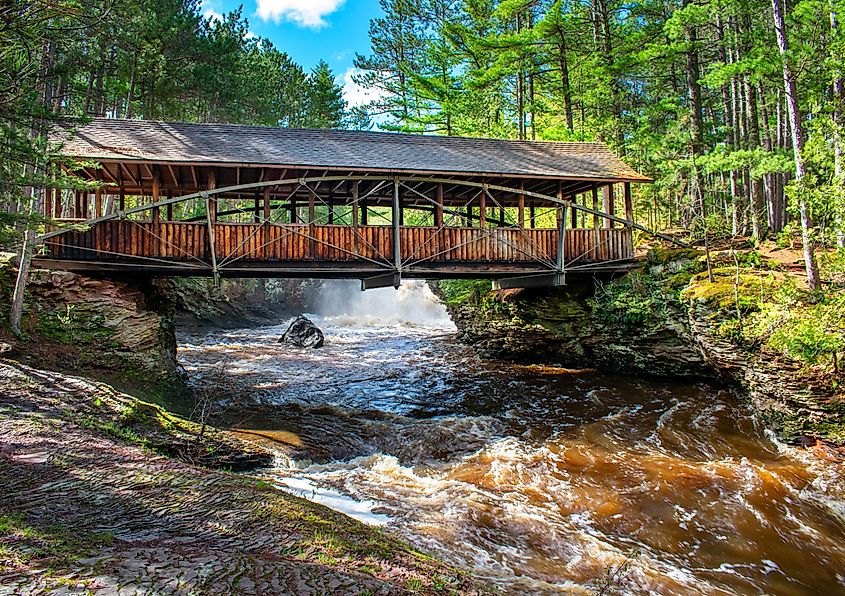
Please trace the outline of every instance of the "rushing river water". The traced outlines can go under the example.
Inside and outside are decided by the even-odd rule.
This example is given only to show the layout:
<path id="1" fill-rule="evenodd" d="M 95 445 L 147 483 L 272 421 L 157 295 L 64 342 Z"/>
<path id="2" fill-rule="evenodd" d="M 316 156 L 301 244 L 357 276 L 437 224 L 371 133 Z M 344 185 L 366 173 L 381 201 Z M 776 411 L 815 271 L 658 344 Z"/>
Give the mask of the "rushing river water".
<path id="1" fill-rule="evenodd" d="M 325 348 L 310 351 L 291 349 L 276 343 L 287 326 L 187 334 L 181 340 L 180 357 L 198 385 L 250 396 L 269 407 L 245 407 L 238 427 L 275 442 L 285 454 L 270 475 L 278 485 L 372 523 L 386 525 L 437 555 L 496 583 L 507 593 L 572 593 L 845 594 L 845 467 L 820 448 L 800 450 L 772 442 L 730 391 L 713 386 L 483 361 L 453 339 L 455 330 L 443 310 L 421 286 L 353 295 L 338 284 L 328 295 L 327 304 L 314 319 L 327 335 Z"/>

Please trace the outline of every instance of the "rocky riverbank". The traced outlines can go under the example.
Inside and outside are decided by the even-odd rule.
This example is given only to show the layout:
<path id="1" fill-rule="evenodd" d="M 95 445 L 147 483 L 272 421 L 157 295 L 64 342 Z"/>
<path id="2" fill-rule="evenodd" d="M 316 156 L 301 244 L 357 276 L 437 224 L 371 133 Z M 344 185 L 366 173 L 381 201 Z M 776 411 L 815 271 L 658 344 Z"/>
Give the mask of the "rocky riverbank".
<path id="1" fill-rule="evenodd" d="M 0 339 L 16 359 L 40 369 L 91 373 L 91 377 L 105 379 L 122 387 L 131 387 L 148 395 L 151 400 L 177 402 L 187 394 L 182 373 L 176 359 L 175 312 L 169 281 L 100 279 L 62 271 L 31 270 L 26 294 L 22 324 L 23 337 L 15 337 L 8 330 L 8 310 L 17 272 L 12 263 L 12 255 L 0 255 Z"/>
<path id="2" fill-rule="evenodd" d="M 471 594 L 482 591 L 473 581 L 384 533 L 321 506 L 280 491 L 258 478 L 209 469 L 207 465 L 231 468 L 267 463 L 270 453 L 229 433 L 199 426 L 103 385 L 78 377 L 33 369 L 12 361 L 0 361 L 0 593 L 33 594 L 62 590 L 66 593 L 364 594 L 445 593 Z"/>
<path id="3" fill-rule="evenodd" d="M 438 289 L 458 327 L 461 339 L 487 357 L 645 375 L 720 380 L 740 387 L 754 405 L 762 420 L 790 441 L 807 443 L 819 438 L 838 444 L 845 442 L 845 399 L 842 374 L 838 366 L 839 352 L 845 345 L 845 330 L 841 315 L 845 292 L 833 288 L 825 294 L 811 295 L 797 287 L 794 277 L 779 264 L 751 250 L 714 252 L 712 283 L 708 278 L 703 254 L 695 250 L 653 249 L 639 270 L 613 280 L 570 276 L 564 288 L 491 292 L 485 282 L 442 282 Z"/>

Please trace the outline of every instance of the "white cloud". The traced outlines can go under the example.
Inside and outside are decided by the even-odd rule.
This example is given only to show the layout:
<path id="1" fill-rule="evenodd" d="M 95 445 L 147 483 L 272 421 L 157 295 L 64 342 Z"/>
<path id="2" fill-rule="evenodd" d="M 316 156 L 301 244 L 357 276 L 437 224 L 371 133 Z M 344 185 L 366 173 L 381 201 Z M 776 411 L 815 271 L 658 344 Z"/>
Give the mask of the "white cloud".
<path id="1" fill-rule="evenodd" d="M 384 94 L 381 89 L 377 89 L 365 87 L 354 81 L 353 77 L 360 74 L 360 70 L 354 67 L 349 67 L 342 76 L 343 84 L 343 93 L 349 107 L 356 107 L 365 105 L 371 102 L 382 98 Z"/>
<path id="2" fill-rule="evenodd" d="M 203 14 L 204 18 L 210 21 L 215 21 L 220 22 L 224 19 L 222 14 L 211 9 L 206 9 Z"/>
<path id="3" fill-rule="evenodd" d="M 345 0 L 257 0 L 257 15 L 265 21 L 270 20 L 277 22 L 281 20 L 288 20 L 305 27 L 319 28 L 327 24 L 324 17 L 338 10 Z"/>

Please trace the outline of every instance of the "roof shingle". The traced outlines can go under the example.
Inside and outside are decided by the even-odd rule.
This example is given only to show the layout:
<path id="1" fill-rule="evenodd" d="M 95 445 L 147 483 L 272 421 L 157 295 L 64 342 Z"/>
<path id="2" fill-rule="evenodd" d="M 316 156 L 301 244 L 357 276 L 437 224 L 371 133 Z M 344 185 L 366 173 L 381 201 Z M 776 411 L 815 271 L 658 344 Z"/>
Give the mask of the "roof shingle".
<path id="1" fill-rule="evenodd" d="M 629 181 L 650 181 L 627 165 L 603 144 L 580 142 L 536 142 L 361 131 L 297 129 L 221 124 L 197 124 L 99 118 L 77 128 L 74 134 L 66 127 L 55 130 L 50 140 L 59 146 L 56 152 L 60 156 L 107 161 L 153 161 L 175 163 L 237 164 L 247 166 L 280 166 L 407 173 L 423 172 L 473 175 L 546 177 L 564 179 L 595 179 Z"/>

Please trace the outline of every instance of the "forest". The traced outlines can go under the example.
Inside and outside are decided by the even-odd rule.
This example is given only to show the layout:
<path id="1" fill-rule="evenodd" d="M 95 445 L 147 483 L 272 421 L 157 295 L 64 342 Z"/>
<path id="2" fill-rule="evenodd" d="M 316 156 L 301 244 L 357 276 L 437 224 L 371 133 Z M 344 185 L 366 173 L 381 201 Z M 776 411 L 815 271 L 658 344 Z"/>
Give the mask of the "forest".
<path id="1" fill-rule="evenodd" d="M 377 99 L 362 109 L 348 110 L 339 83 L 325 62 L 308 72 L 268 41 L 252 35 L 242 9 L 217 18 L 205 18 L 196 0 L 63 0 L 56 2 L 17 0 L 0 7 L 0 199 L 4 204 L 3 240 L 8 244 L 30 211 L 45 173 L 45 132 L 51 121 L 95 116 L 306 127 L 367 128 L 434 134 L 544 140 L 598 140 L 608 144 L 631 165 L 656 181 L 637 190 L 636 218 L 653 228 L 683 228 L 699 240 L 702 236 L 801 239 L 811 288 L 819 283 L 815 248 L 845 245 L 845 169 L 842 145 L 845 93 L 839 2 L 771 0 L 660 1 L 468 0 L 380 0 L 383 16 L 370 22 L 371 53 L 356 56 L 356 81 Z"/>

